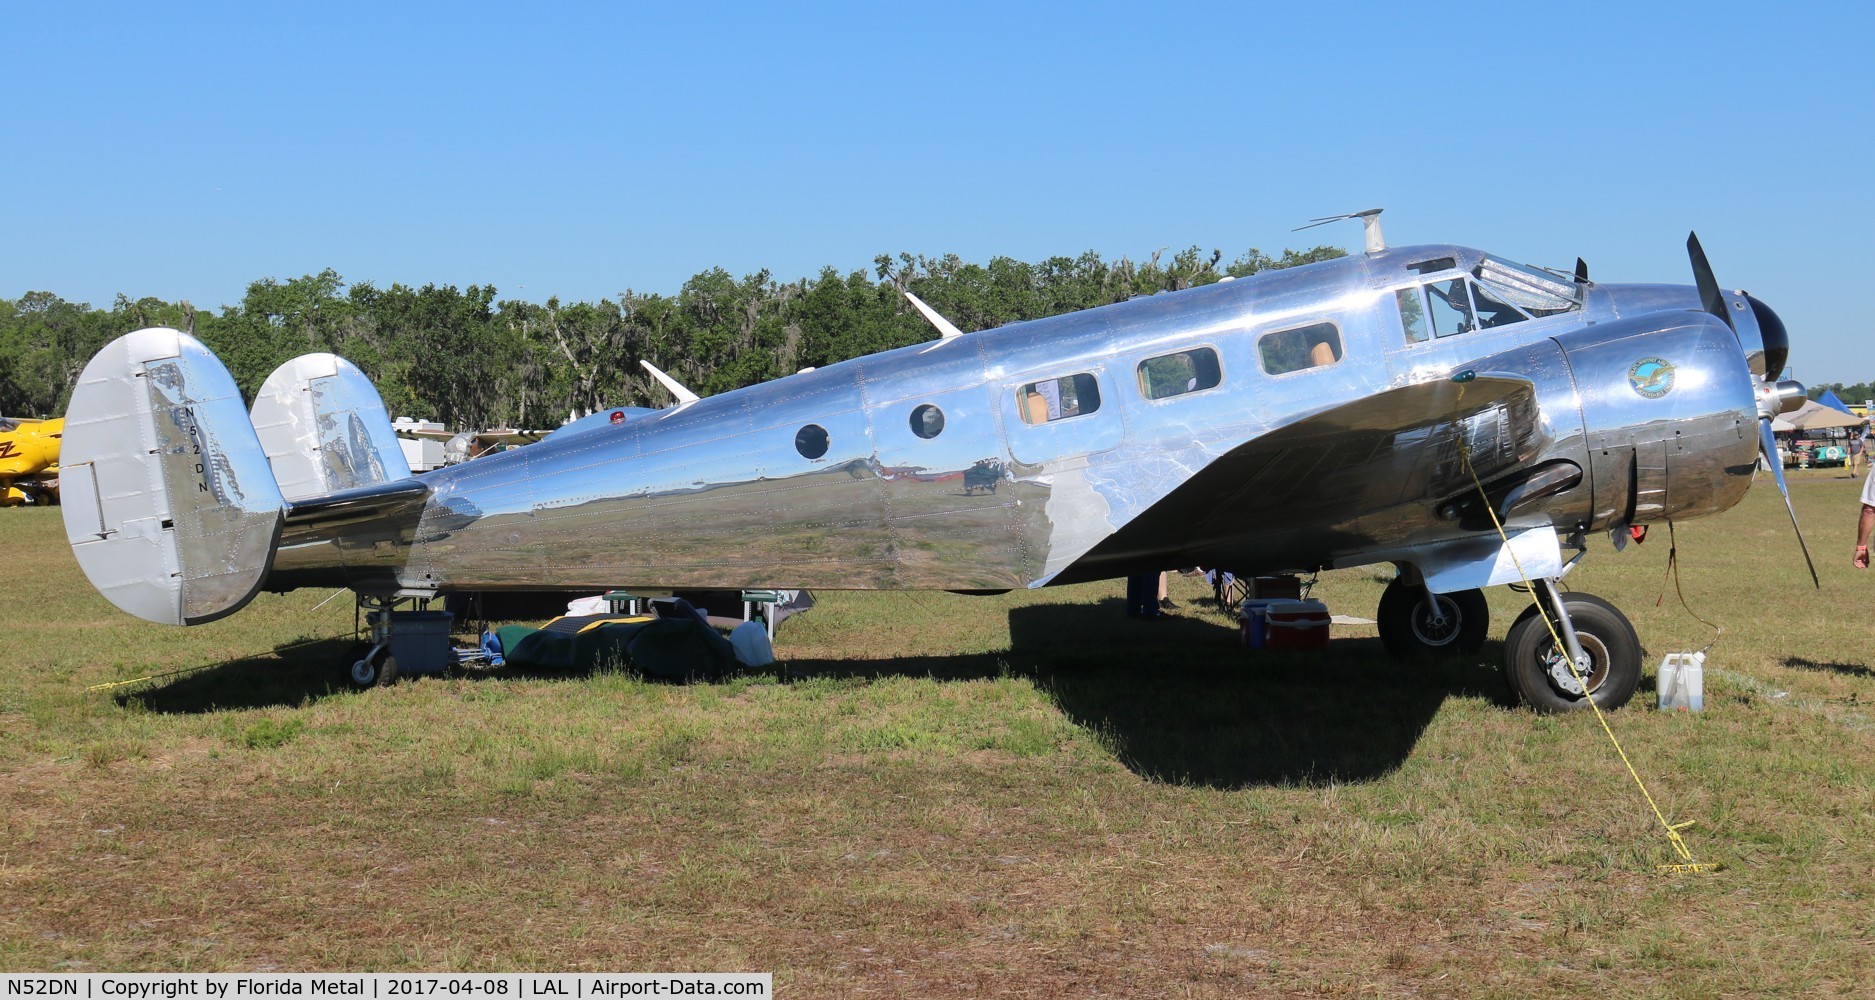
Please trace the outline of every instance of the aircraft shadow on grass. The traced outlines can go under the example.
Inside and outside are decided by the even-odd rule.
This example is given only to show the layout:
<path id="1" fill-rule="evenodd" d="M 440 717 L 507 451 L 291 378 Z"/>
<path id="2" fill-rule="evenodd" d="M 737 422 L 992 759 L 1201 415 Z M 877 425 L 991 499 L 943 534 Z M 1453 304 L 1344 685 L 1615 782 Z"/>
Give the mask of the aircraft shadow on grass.
<path id="1" fill-rule="evenodd" d="M 931 676 L 947 680 L 1013 675 L 1031 680 L 1075 723 L 1102 735 L 1122 764 L 1149 780 L 1225 789 L 1304 782 L 1373 780 L 1398 768 L 1447 697 L 1470 695 L 1509 705 L 1509 694 L 1495 665 L 1500 653 L 1493 643 L 1475 656 L 1443 661 L 1390 659 L 1376 639 L 1341 639 L 1327 653 L 1275 653 L 1244 650 L 1232 629 L 1213 614 L 1191 611 L 1153 622 L 1128 620 L 1117 598 L 1096 603 L 1032 605 L 1010 611 L 1010 649 L 976 656 L 914 657 L 883 661 L 790 661 L 791 676 Z"/>
<path id="2" fill-rule="evenodd" d="M 1875 670 L 1865 665 L 1852 663 L 1820 662 L 1801 657 L 1786 657 L 1783 662 L 1784 666 L 1794 669 L 1834 673 L 1857 678 L 1875 678 Z"/>
<path id="3" fill-rule="evenodd" d="M 1011 648 L 995 653 L 868 660 L 792 660 L 785 663 L 787 677 L 924 677 L 958 681 L 1013 676 L 1031 680 L 1074 723 L 1101 735 L 1123 765 L 1149 780 L 1225 789 L 1310 782 L 1374 780 L 1390 772 L 1405 760 L 1447 697 L 1479 697 L 1508 706 L 1495 642 L 1475 655 L 1442 661 L 1390 659 L 1376 639 L 1336 639 L 1328 653 L 1245 651 L 1231 628 L 1214 614 L 1194 610 L 1151 622 L 1128 620 L 1117 598 L 1096 603 L 1031 605 L 1010 611 Z M 342 637 L 280 650 L 274 655 L 233 660 L 154 687 L 119 694 L 116 700 L 161 714 L 297 706 L 347 690 L 337 665 L 355 654 L 356 642 Z M 469 679 L 578 676 L 504 668 L 458 672 Z"/>

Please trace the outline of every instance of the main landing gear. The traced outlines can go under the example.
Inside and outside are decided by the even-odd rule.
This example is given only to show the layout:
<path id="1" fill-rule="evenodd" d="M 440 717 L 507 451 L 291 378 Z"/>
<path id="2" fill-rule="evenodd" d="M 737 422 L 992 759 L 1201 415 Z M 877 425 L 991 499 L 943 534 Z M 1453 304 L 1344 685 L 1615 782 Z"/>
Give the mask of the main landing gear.
<path id="1" fill-rule="evenodd" d="M 1418 654 L 1476 653 L 1482 646 L 1489 626 L 1489 610 L 1482 591 L 1475 589 L 1445 594 L 1432 594 L 1422 585 L 1407 583 L 1403 576 L 1391 582 L 1382 595 L 1377 612 L 1377 624 L 1383 645 L 1395 657 L 1406 657 Z"/>
<path id="2" fill-rule="evenodd" d="M 1537 580 L 1538 596 L 1550 620 L 1548 626 L 1534 605 L 1524 611 L 1507 632 L 1504 649 L 1504 670 L 1514 695 L 1535 710 L 1546 714 L 1587 708 L 1590 697 L 1603 710 L 1614 710 L 1626 704 L 1637 690 L 1641 674 L 1641 647 L 1633 626 L 1624 615 L 1607 601 L 1586 593 L 1560 593 L 1553 580 Z"/>
<path id="3" fill-rule="evenodd" d="M 1550 622 L 1532 604 L 1511 625 L 1504 640 L 1503 669 L 1514 697 L 1539 712 L 1554 713 L 1586 708 L 1590 698 L 1604 711 L 1625 706 L 1637 689 L 1642 671 L 1640 642 L 1629 620 L 1609 602 L 1589 594 L 1559 592 L 1555 580 L 1541 579 L 1533 585 Z M 1404 576 L 1389 584 L 1379 603 L 1377 622 L 1382 644 L 1396 657 L 1474 653 L 1482 647 L 1489 625 L 1489 610 L 1482 592 L 1476 589 L 1436 595 Z"/>

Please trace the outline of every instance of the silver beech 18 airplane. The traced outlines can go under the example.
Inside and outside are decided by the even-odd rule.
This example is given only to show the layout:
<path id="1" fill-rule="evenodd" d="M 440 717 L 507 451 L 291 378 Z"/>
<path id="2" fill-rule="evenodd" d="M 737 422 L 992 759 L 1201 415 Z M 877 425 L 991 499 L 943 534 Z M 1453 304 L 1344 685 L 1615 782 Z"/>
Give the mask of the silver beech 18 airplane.
<path id="1" fill-rule="evenodd" d="M 1580 262 L 1573 278 L 1458 245 L 1386 247 L 1370 210 L 1366 253 L 978 332 L 962 332 L 914 298 L 941 337 L 701 399 L 667 380 L 680 402 L 662 410 L 604 410 L 527 447 L 411 476 L 376 391 L 358 369 L 334 355 L 305 355 L 274 372 L 248 412 L 229 373 L 201 343 L 175 329 L 140 329 L 109 344 L 88 363 L 67 412 L 62 490 L 68 539 L 89 580 L 120 609 L 155 622 L 190 625 L 233 614 L 261 590 L 345 586 L 370 608 L 453 590 L 715 587 L 993 591 L 1074 583 L 1197 564 L 1257 574 L 1391 563 L 1400 571 L 1379 602 L 1379 633 L 1392 652 L 1477 651 L 1489 627 L 1481 588 L 1533 579 L 1547 616 L 1528 611 L 1507 630 L 1504 666 L 1514 691 L 1539 711 L 1625 704 L 1641 677 L 1640 646 L 1630 622 L 1606 601 L 1558 588 L 1593 532 L 1719 513 L 1742 499 L 1761 452 L 1784 488 L 1768 422 L 1803 400 L 1801 384 L 1775 381 L 1789 352 L 1784 324 L 1758 299 L 1719 287 L 1695 238 L 1688 238 L 1694 286 L 1593 283 Z M 378 677 L 380 647 L 352 666 L 356 683 Z"/>

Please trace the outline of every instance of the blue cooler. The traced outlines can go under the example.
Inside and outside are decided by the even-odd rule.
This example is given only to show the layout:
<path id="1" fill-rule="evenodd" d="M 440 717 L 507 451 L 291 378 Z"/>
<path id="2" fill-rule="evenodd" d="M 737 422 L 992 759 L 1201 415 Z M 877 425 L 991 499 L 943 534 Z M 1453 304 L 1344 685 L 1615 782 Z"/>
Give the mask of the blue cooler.
<path id="1" fill-rule="evenodd" d="M 1266 648 L 1267 640 L 1267 612 L 1270 605 L 1284 599 L 1280 598 L 1248 598 L 1241 603 L 1239 616 L 1240 634 L 1243 643 L 1247 648 L 1258 649 Z"/>

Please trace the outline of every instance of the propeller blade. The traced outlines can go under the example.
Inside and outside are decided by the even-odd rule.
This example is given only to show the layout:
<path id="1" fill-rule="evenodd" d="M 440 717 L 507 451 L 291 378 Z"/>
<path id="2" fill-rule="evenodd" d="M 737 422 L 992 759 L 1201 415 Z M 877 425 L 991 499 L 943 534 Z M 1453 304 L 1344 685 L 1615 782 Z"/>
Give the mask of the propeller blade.
<path id="1" fill-rule="evenodd" d="M 1689 233 L 1687 248 L 1703 308 L 1720 319 L 1736 332 L 1736 325 L 1730 316 L 1719 285 L 1695 233 Z"/>
<path id="2" fill-rule="evenodd" d="M 1800 548 L 1803 554 L 1815 587 L 1820 590 L 1820 583 L 1811 557 L 1807 549 L 1792 503 L 1779 457 L 1769 417 L 1764 417 L 1759 420 L 1761 453 L 1771 469 L 1778 487 L 1784 498 Z"/>

